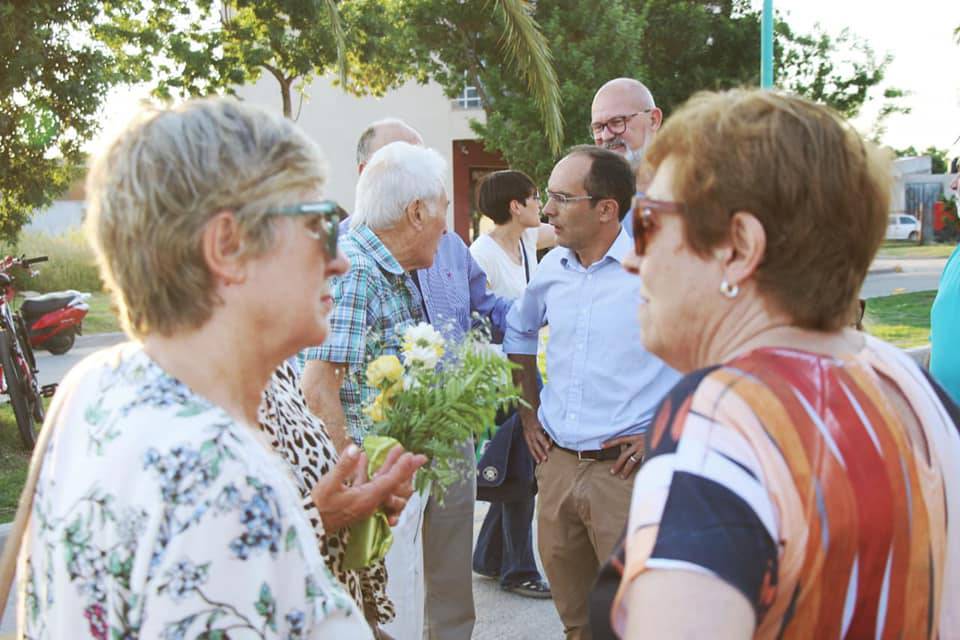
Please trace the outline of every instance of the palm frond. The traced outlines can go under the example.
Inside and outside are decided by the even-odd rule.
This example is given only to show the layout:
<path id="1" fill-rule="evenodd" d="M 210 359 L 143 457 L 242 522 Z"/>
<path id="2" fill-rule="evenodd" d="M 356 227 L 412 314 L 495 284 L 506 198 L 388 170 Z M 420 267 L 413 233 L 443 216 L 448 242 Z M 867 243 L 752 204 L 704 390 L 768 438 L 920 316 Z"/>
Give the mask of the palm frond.
<path id="1" fill-rule="evenodd" d="M 348 63 L 346 49 L 345 35 L 337 6 L 337 0 L 322 0 L 329 15 L 337 54 L 337 73 L 340 84 L 345 88 L 347 84 L 348 76 Z"/>
<path id="2" fill-rule="evenodd" d="M 563 118 L 561 112 L 561 96 L 549 46 L 535 21 L 528 11 L 529 2 L 525 0 L 493 0 L 499 9 L 505 25 L 501 43 L 508 55 L 524 78 L 544 119 L 546 133 L 551 149 L 556 153 L 560 152 L 563 141 Z"/>

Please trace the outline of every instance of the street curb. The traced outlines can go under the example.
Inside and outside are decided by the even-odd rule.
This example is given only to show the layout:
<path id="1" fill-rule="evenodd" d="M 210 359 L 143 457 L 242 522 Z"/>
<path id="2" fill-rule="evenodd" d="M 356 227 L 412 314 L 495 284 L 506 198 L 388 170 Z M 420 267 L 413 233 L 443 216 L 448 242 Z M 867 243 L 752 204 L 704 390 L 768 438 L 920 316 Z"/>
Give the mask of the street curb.
<path id="1" fill-rule="evenodd" d="M 888 268 L 884 268 L 872 269 L 868 271 L 868 275 L 878 275 L 894 273 L 898 272 L 897 267 L 890 267 Z"/>
<path id="2" fill-rule="evenodd" d="M 883 260 L 911 260 L 909 261 L 918 260 L 947 260 L 950 256 L 910 256 L 888 255 L 888 256 L 877 254 L 874 259 Z"/>

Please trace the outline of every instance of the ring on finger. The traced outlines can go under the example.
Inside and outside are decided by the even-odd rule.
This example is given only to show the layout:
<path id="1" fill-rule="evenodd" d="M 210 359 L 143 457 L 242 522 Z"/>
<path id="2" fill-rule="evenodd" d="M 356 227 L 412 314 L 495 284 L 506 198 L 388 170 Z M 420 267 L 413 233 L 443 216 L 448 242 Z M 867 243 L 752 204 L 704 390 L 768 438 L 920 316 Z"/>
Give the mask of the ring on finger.
<path id="1" fill-rule="evenodd" d="M 636 454 L 631 454 L 628 456 L 629 460 L 630 460 L 636 464 L 639 464 L 641 460 Z"/>

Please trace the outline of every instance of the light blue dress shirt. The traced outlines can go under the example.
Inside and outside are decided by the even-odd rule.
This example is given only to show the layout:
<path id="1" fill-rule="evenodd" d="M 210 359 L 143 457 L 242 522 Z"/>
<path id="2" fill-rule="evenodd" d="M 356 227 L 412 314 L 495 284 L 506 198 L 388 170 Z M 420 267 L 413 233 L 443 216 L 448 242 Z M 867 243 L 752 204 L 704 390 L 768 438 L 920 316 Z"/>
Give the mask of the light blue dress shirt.
<path id="1" fill-rule="evenodd" d="M 420 288 L 429 321 L 435 328 L 443 333 L 446 338 L 457 341 L 480 319 L 489 319 L 494 336 L 502 335 L 505 328 L 505 318 L 513 301 L 492 294 L 486 289 L 487 276 L 458 234 L 448 232 L 441 237 L 432 267 L 417 271 Z"/>
<path id="2" fill-rule="evenodd" d="M 583 267 L 573 251 L 563 247 L 555 248 L 544 258 L 521 298 L 516 301 L 508 314 L 504 349 L 507 353 L 536 355 L 539 329 L 549 323 L 550 334 L 546 352 L 547 382 L 541 392 L 538 416 L 543 427 L 554 442 L 565 448 L 581 451 L 601 448 L 603 442 L 618 436 L 641 434 L 651 422 L 655 407 L 682 376 L 643 348 L 636 311 L 639 300 L 640 278 L 623 270 L 622 261 L 631 248 L 631 239 L 622 229 L 604 257 L 587 268 Z"/>

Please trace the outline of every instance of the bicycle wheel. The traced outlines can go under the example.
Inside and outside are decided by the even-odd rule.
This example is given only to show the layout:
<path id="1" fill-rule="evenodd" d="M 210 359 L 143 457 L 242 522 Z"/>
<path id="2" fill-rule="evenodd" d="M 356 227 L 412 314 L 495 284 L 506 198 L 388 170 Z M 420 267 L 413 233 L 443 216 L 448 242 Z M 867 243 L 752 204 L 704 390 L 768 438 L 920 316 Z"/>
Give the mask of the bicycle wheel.
<path id="1" fill-rule="evenodd" d="M 13 315 L 16 326 L 17 337 L 20 342 L 21 350 L 26 358 L 31 371 L 36 375 L 37 369 L 34 352 L 29 340 L 28 330 L 21 314 L 17 312 Z"/>
<path id="2" fill-rule="evenodd" d="M 6 330 L 0 332 L 0 362 L 7 387 L 7 392 L 12 406 L 23 443 L 29 449 L 33 449 L 42 420 L 36 422 L 32 407 L 31 396 L 35 395 L 32 388 L 26 383 L 23 372 L 16 362 L 12 341 L 17 338 L 10 331 Z M 41 401 L 37 396 L 35 402 Z"/>
<path id="3" fill-rule="evenodd" d="M 41 424 L 44 420 L 45 414 L 38 377 L 39 373 L 34 351 L 29 339 L 25 323 L 20 313 L 14 313 L 14 320 L 21 353 L 26 360 L 30 373 L 24 384 L 27 389 L 27 397 L 34 419 Z"/>

